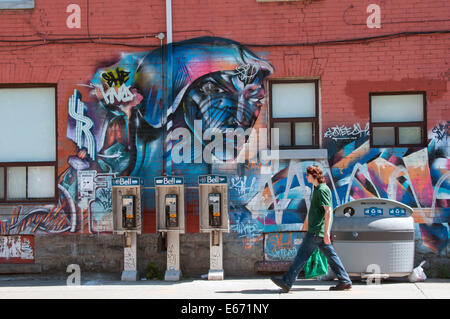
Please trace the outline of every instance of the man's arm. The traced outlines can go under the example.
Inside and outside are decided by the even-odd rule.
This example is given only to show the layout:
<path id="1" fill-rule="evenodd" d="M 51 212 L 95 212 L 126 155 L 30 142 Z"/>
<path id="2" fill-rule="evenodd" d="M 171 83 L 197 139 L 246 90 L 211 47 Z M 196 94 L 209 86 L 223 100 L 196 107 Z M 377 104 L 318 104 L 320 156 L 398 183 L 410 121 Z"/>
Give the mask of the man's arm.
<path id="1" fill-rule="evenodd" d="M 332 210 L 330 206 L 323 206 L 325 211 L 325 218 L 324 237 L 324 242 L 326 245 L 331 244 L 330 235 L 330 230 L 331 218 Z"/>
<path id="2" fill-rule="evenodd" d="M 308 231 L 308 217 L 309 213 L 307 213 L 305 220 L 303 224 L 303 226 L 301 231 Z"/>

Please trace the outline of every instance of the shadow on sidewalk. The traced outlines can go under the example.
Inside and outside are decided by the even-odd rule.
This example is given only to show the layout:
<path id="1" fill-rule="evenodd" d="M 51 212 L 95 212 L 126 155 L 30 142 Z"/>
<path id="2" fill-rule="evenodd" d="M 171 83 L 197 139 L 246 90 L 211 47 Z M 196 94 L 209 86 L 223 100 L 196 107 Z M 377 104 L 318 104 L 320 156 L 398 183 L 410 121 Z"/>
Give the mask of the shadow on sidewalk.
<path id="1" fill-rule="evenodd" d="M 337 284 L 331 281 L 302 280 L 300 279 L 295 282 L 290 291 L 290 292 L 307 291 L 328 291 L 328 287 Z M 248 289 L 232 291 L 216 291 L 216 293 L 233 294 L 276 294 L 282 293 L 281 289 L 277 287 L 273 284 L 274 288 L 272 289 Z M 311 286 L 318 286 L 317 288 L 309 287 Z"/>
<path id="2" fill-rule="evenodd" d="M 253 289 L 247 290 L 249 289 L 244 290 L 228 291 L 216 291 L 216 293 L 233 294 L 278 294 L 282 293 L 280 288 L 278 288 L 273 289 Z M 294 288 L 290 290 L 293 291 L 316 291 L 316 289 L 312 288 Z"/>

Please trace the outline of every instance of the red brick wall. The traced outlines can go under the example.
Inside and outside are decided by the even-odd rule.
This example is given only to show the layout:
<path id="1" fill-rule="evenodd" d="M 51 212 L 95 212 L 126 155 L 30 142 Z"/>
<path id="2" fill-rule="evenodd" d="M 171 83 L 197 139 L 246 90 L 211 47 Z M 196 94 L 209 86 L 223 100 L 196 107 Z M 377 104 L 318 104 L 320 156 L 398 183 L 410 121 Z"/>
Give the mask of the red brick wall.
<path id="1" fill-rule="evenodd" d="M 301 45 L 307 43 L 370 37 L 405 32 L 450 30 L 450 5 L 448 1 L 357 1 L 322 0 L 318 1 L 261 2 L 254 0 L 241 0 L 213 1 L 173 0 L 173 40 L 177 41 L 197 36 L 210 35 L 229 38 L 244 44 L 270 61 L 275 67 L 273 78 L 288 77 L 321 77 L 322 129 L 337 123 L 345 124 L 368 121 L 368 91 L 426 90 L 428 95 L 428 126 L 432 127 L 435 122 L 449 117 L 447 85 L 448 77 L 448 34 L 436 34 L 405 36 L 353 44 Z M 1 43 L 0 58 L 0 83 L 58 83 L 59 136 L 65 136 L 66 102 L 75 84 L 84 83 L 93 75 L 99 62 L 118 58 L 122 52 L 135 52 L 145 49 L 122 46 L 67 42 L 86 41 L 89 33 L 98 42 L 158 45 L 160 41 L 150 36 L 165 31 L 165 1 L 67 1 L 37 0 L 33 10 L 0 10 L 0 39 L 31 42 Z M 66 26 L 67 6 L 72 3 L 81 6 L 81 29 L 70 29 Z M 368 28 L 366 24 L 368 4 L 377 3 L 381 9 L 381 28 Z M 107 39 L 108 36 L 142 35 L 149 34 L 148 39 Z M 69 143 L 59 148 L 59 159 L 72 152 Z M 55 38 L 66 44 L 50 44 Z M 290 46 L 273 46 L 286 43 Z M 27 46 L 11 47 L 18 44 Z"/>
<path id="2" fill-rule="evenodd" d="M 449 33 L 414 35 L 406 34 L 351 43 L 339 43 L 334 41 L 357 39 L 409 32 L 426 32 L 450 29 L 450 2 L 438 0 L 423 1 L 399 0 L 344 1 L 334 0 L 275 2 L 257 2 L 253 0 L 202 0 L 173 0 L 173 41 L 208 35 L 227 38 L 240 42 L 272 63 L 275 69 L 272 78 L 320 78 L 321 106 L 321 132 L 334 125 L 366 124 L 369 120 L 369 92 L 386 91 L 426 90 L 428 105 L 428 130 L 439 121 L 450 118 L 448 83 L 449 69 Z M 118 1 L 37 0 L 34 10 L 0 10 L 0 73 L 0 84 L 27 83 L 58 83 L 58 144 L 59 174 L 67 167 L 67 157 L 75 152 L 74 144 L 66 138 L 67 102 L 77 84 L 86 84 L 96 71 L 102 61 L 114 61 L 124 52 L 135 52 L 152 49 L 161 43 L 153 36 L 165 30 L 165 0 Z M 70 29 L 66 26 L 67 6 L 72 3 L 81 6 L 81 29 Z M 365 21 L 370 14 L 366 12 L 367 6 L 374 3 L 381 7 L 381 28 L 368 28 Z M 199 216 L 189 216 L 187 225 L 189 231 L 197 231 Z M 144 34 L 149 37 L 138 39 L 125 38 Z M 147 45 L 147 47 L 132 47 L 120 45 L 125 43 L 131 45 Z M 146 225 L 146 231 L 154 231 L 154 225 Z M 89 92 L 79 87 L 81 94 L 85 97 Z M 7 40 L 28 42 L 3 42 Z M 122 37 L 115 40 L 107 37 Z"/>

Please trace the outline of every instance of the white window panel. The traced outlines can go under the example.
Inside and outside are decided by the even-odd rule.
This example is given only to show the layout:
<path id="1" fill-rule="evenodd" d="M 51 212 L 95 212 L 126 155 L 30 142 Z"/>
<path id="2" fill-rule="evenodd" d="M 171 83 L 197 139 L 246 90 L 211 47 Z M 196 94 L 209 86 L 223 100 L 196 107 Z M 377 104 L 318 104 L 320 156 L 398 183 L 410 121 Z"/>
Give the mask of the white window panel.
<path id="1" fill-rule="evenodd" d="M 311 117 L 316 117 L 315 96 L 315 85 L 314 81 L 309 83 L 277 83 L 272 85 L 272 117 L 275 118 Z"/>
<path id="2" fill-rule="evenodd" d="M 28 169 L 28 198 L 51 198 L 55 196 L 55 168 L 52 166 L 29 166 Z"/>
<path id="3" fill-rule="evenodd" d="M 371 95 L 371 120 L 373 123 L 386 122 L 406 122 L 423 121 L 424 117 L 423 110 L 423 94 L 404 94 L 400 95 Z"/>
<path id="4" fill-rule="evenodd" d="M 43 161 L 56 161 L 56 142 L 55 95 L 55 88 L 0 88 L 0 136 L 9 138 L 0 138 L 0 162 L 20 162 Z"/>
<path id="5" fill-rule="evenodd" d="M 295 145 L 300 146 L 308 145 L 312 145 L 313 139 L 312 132 L 313 134 L 313 124 L 310 122 L 306 122 L 304 123 L 295 123 Z"/>
<path id="6" fill-rule="evenodd" d="M 274 123 L 274 128 L 278 128 L 279 130 L 279 146 L 290 146 L 291 144 L 291 124 L 289 123 L 278 122 Z"/>
<path id="7" fill-rule="evenodd" d="M 376 146 L 381 146 L 388 145 L 390 146 L 395 144 L 395 128 L 393 127 L 373 127 L 373 145 Z"/>
<path id="8" fill-rule="evenodd" d="M 7 167 L 7 199 L 9 200 L 22 199 L 26 198 L 26 167 Z"/>
<path id="9" fill-rule="evenodd" d="M 419 127 L 400 127 L 398 128 L 399 132 L 399 144 L 420 144 L 421 142 L 421 128 Z"/>

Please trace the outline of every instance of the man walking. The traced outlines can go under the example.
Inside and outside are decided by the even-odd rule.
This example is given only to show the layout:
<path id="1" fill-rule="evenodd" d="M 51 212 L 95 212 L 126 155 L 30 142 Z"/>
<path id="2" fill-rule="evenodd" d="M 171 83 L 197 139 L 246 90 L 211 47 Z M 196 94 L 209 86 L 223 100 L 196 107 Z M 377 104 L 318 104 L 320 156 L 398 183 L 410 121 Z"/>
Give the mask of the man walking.
<path id="1" fill-rule="evenodd" d="M 325 182 L 322 171 L 318 166 L 309 166 L 307 169 L 307 180 L 314 185 L 310 209 L 307 219 L 308 230 L 304 237 L 301 245 L 298 250 L 297 254 L 287 273 L 281 278 L 272 277 L 271 280 L 286 293 L 290 290 L 298 275 L 310 257 L 317 247 L 324 253 L 331 268 L 339 280 L 339 284 L 329 289 L 332 290 L 350 290 L 353 285 L 343 265 L 331 243 L 330 236 L 330 232 L 333 218 L 332 213 L 332 194 Z"/>

